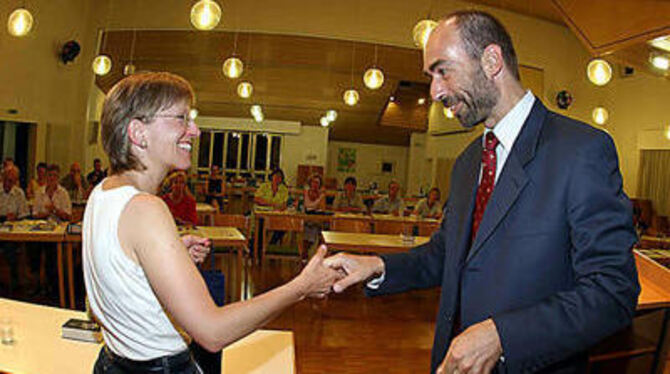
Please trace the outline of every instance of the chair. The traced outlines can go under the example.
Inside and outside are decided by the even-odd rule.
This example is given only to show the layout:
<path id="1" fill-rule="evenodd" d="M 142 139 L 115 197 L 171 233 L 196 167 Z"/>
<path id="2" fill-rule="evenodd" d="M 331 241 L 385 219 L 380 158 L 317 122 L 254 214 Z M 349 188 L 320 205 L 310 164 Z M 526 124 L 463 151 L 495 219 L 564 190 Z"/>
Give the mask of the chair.
<path id="1" fill-rule="evenodd" d="M 409 230 L 409 234 L 413 232 L 414 222 L 409 221 L 393 220 L 378 220 L 374 222 L 375 229 L 375 233 L 379 234 L 398 235 Z"/>
<path id="2" fill-rule="evenodd" d="M 355 233 L 371 233 L 371 225 L 370 218 L 364 216 L 358 217 L 340 217 L 334 216 L 332 220 L 331 226 L 331 230 L 335 231 Z"/>
<path id="3" fill-rule="evenodd" d="M 425 221 L 421 221 L 416 223 L 416 224 L 418 228 L 418 236 L 431 236 L 434 232 L 438 230 L 440 226 L 440 222 Z"/>
<path id="4" fill-rule="evenodd" d="M 298 254 L 300 259 L 306 259 L 306 254 L 304 250 L 303 241 L 304 222 L 302 218 L 280 215 L 275 216 L 269 216 L 264 219 L 262 234 L 263 234 L 262 251 L 262 258 L 286 258 L 286 255 L 271 253 L 266 254 L 268 246 L 269 238 L 268 231 L 275 231 L 292 232 L 296 233 Z"/>
<path id="5" fill-rule="evenodd" d="M 241 214 L 225 214 L 217 213 L 213 215 L 213 221 L 214 226 L 233 227 L 237 228 L 246 238 L 249 238 L 250 226 L 250 222 L 249 217 Z"/>

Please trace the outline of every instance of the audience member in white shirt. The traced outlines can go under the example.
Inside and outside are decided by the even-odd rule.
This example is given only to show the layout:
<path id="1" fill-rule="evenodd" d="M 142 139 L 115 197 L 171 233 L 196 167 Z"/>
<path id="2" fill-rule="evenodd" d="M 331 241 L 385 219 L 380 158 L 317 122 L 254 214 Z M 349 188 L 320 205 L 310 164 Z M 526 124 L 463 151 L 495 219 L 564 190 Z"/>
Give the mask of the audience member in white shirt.
<path id="1" fill-rule="evenodd" d="M 62 221 L 69 221 L 71 217 L 72 207 L 71 201 L 68 192 L 59 183 L 59 166 L 52 164 L 47 167 L 47 184 L 37 190 L 33 210 L 33 218 L 46 219 L 51 218 Z"/>
<path id="2" fill-rule="evenodd" d="M 23 191 L 17 185 L 19 178 L 19 169 L 12 165 L 4 169 L 2 173 L 2 189 L 0 189 L 0 219 L 11 221 L 24 218 L 28 215 L 28 211 L 27 202 Z M 9 288 L 10 294 L 18 284 L 18 268 L 16 251 L 16 244 L 11 242 L 0 242 L 0 253 L 3 253 L 9 265 L 11 274 Z"/>

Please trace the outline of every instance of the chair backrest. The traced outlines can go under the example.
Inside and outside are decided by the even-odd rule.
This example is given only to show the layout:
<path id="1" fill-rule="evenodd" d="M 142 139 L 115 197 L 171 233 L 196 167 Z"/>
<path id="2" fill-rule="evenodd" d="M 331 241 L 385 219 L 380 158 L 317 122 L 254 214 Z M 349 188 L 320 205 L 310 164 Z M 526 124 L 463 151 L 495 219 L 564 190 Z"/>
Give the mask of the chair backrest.
<path id="1" fill-rule="evenodd" d="M 417 222 L 416 224 L 418 227 L 418 236 L 431 236 L 434 232 L 438 230 L 440 226 L 440 222 Z"/>
<path id="2" fill-rule="evenodd" d="M 241 231 L 244 236 L 248 237 L 250 226 L 249 218 L 241 214 L 218 214 L 214 214 L 214 226 L 234 227 Z"/>
<path id="3" fill-rule="evenodd" d="M 293 232 L 303 232 L 304 222 L 302 218 L 280 215 L 274 216 L 267 216 L 264 221 L 264 226 L 266 230 L 271 230 Z"/>
<path id="4" fill-rule="evenodd" d="M 414 222 L 409 222 L 390 220 L 379 220 L 374 223 L 374 230 L 376 234 L 387 234 L 391 235 L 402 234 L 406 229 L 410 230 L 410 234 L 413 230 Z"/>
<path id="5" fill-rule="evenodd" d="M 335 231 L 357 233 L 371 233 L 371 226 L 370 219 L 363 217 L 359 218 L 351 217 L 333 217 L 331 226 L 331 230 Z"/>

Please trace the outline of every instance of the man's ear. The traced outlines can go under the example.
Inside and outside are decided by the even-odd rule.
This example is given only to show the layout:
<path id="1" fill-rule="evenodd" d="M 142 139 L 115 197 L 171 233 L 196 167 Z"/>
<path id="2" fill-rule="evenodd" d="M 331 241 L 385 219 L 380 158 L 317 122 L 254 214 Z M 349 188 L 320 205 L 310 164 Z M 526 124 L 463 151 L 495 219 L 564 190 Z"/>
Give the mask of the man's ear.
<path id="1" fill-rule="evenodd" d="M 138 119 L 132 119 L 128 125 L 127 131 L 130 142 L 134 145 L 144 150 L 147 146 L 147 141 L 146 126 L 143 122 Z"/>
<path id="2" fill-rule="evenodd" d="M 491 79 L 499 75 L 502 70 L 504 66 L 504 63 L 500 46 L 493 44 L 489 44 L 484 50 L 481 57 L 480 61 L 482 69 L 485 74 L 487 78 Z"/>

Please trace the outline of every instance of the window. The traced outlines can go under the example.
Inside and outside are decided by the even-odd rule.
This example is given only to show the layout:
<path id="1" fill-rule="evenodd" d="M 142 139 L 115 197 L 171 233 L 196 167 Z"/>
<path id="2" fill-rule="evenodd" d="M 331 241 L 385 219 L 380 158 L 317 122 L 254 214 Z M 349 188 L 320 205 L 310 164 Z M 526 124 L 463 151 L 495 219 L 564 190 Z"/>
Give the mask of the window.
<path id="1" fill-rule="evenodd" d="M 279 167 L 281 160 L 282 135 L 273 134 L 203 129 L 200 136 L 198 159 L 198 173 L 207 173 L 212 164 L 219 165 L 227 178 L 241 177 L 246 178 L 253 178 L 263 181 L 267 179 L 267 175 L 275 168 Z"/>

